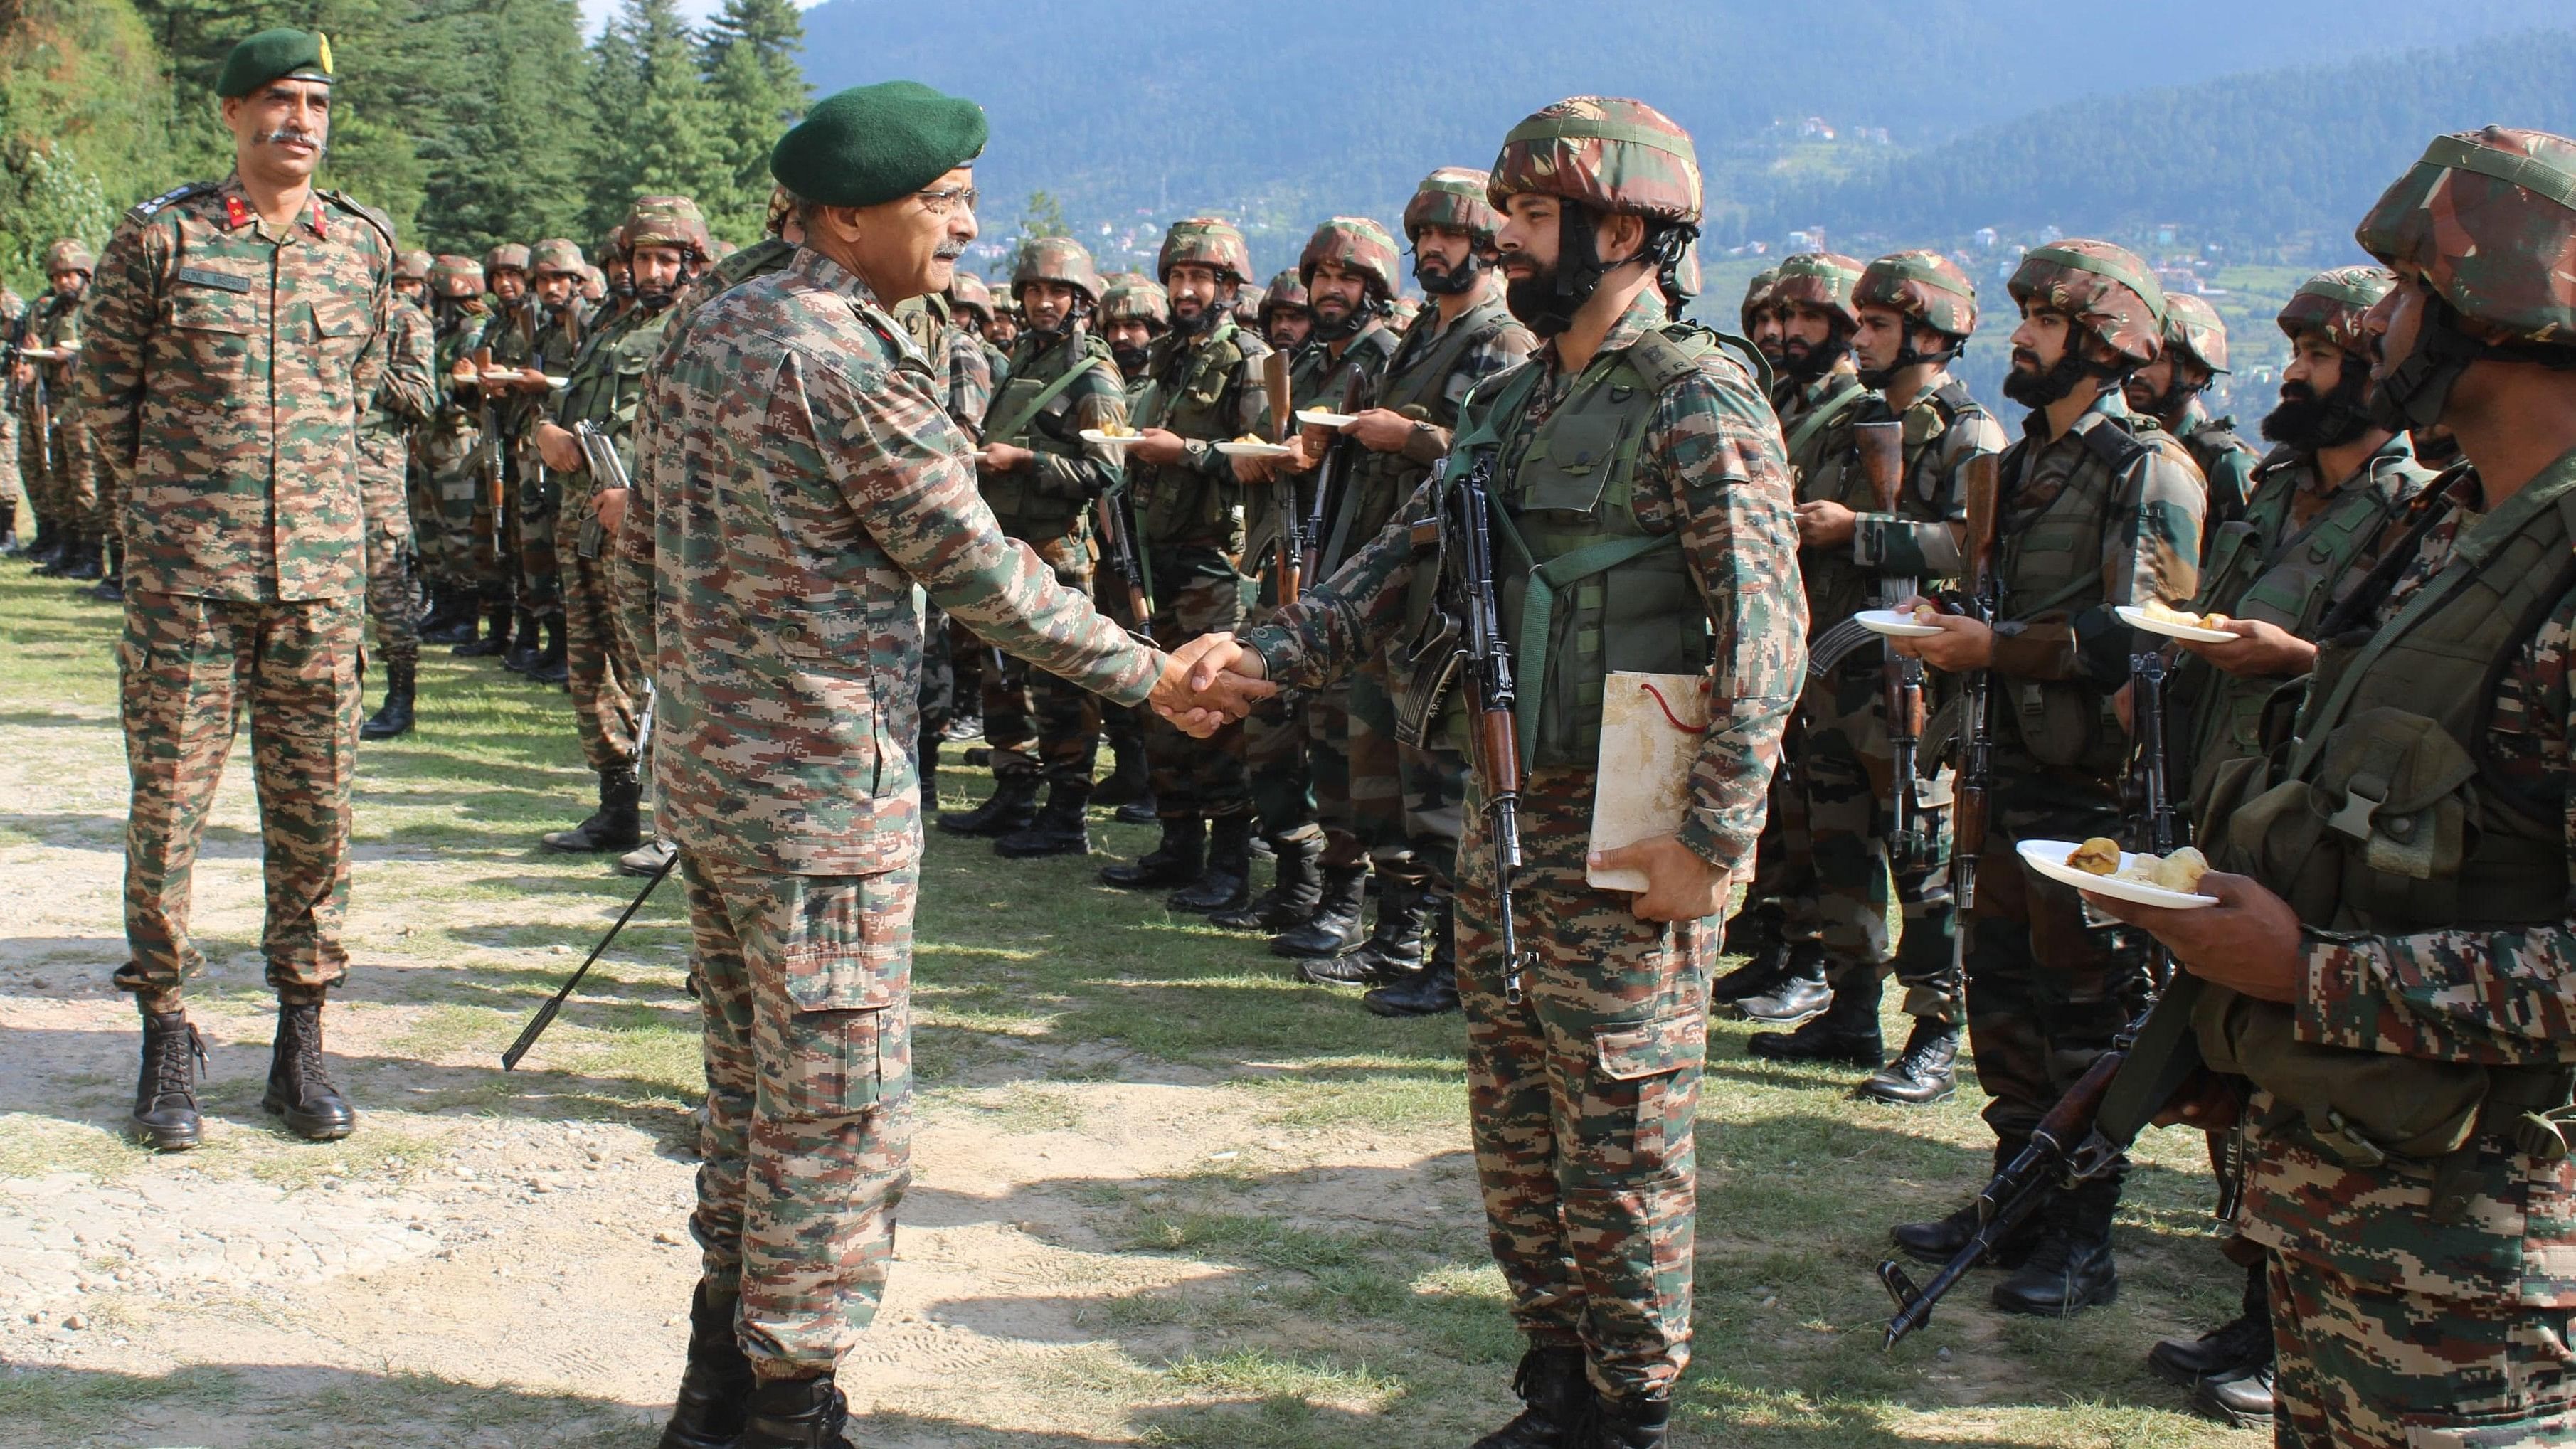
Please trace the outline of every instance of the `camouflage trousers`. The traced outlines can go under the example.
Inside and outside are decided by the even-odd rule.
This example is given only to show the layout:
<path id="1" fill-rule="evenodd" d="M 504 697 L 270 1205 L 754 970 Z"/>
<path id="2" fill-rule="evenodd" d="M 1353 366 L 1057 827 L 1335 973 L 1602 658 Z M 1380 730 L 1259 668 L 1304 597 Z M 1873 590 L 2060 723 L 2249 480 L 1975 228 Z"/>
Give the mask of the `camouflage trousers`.
<path id="1" fill-rule="evenodd" d="M 1803 792 L 1813 886 L 1813 922 L 1825 954 L 1828 981 L 1838 992 L 1848 987 L 1874 996 L 1892 961 L 1906 989 L 1905 1012 L 1956 1027 L 1963 1011 L 1954 974 L 1955 917 L 1948 887 L 1947 780 L 1914 782 L 1917 800 L 1932 806 L 1917 815 L 1921 846 L 1900 858 L 1893 837 L 1894 749 L 1888 735 L 1879 659 L 1847 661 L 1829 678 L 1811 682 L 1801 699 L 1802 744 L 1798 785 Z M 1901 913 L 1905 949 L 1893 953 L 1886 925 L 1892 885 Z"/>
<path id="2" fill-rule="evenodd" d="M 615 617 L 605 557 L 582 557 L 582 534 L 591 517 L 585 500 L 583 507 L 562 509 L 557 520 L 559 557 L 563 565 L 567 679 L 585 760 L 595 772 L 636 762 L 638 717 L 648 676 Z"/>
<path id="3" fill-rule="evenodd" d="M 1695 1238 L 1695 1115 L 1705 1049 L 1706 989 L 1718 939 L 1716 920 L 1670 925 L 1637 920 L 1627 895 L 1598 891 L 1584 881 L 1595 774 L 1586 768 L 1534 771 L 1520 799 L 1525 866 L 1513 883 L 1521 949 L 1535 957 L 1520 1005 L 1507 1003 L 1485 819 L 1469 800 L 1456 898 L 1459 983 L 1467 1022 L 1471 1127 L 1491 1246 L 1509 1288 L 1516 1326 L 1537 1345 L 1584 1347 L 1596 1385 L 1622 1397 L 1667 1394 L 1688 1362 Z"/>
<path id="4" fill-rule="evenodd" d="M 1244 725 L 1237 721 L 1204 740 L 1194 739 L 1158 716 L 1146 724 L 1149 767 L 1159 815 L 1164 819 L 1223 818 L 1246 813 L 1252 807 Z M 1154 635 L 1164 649 L 1173 649 L 1205 633 L 1243 630 L 1247 611 L 1243 579 L 1219 553 L 1192 551 L 1156 556 L 1149 568 L 1156 585 Z"/>
<path id="5" fill-rule="evenodd" d="M 2025 1141 L 2044 1114 L 2112 1043 L 2143 1001 L 2148 984 L 2143 955 L 2105 929 L 2086 926 L 2079 896 L 2073 889 L 2027 872 L 2014 849 L 2016 841 L 2032 838 L 2076 840 L 2119 833 L 2121 812 L 2107 784 L 2000 749 L 1996 750 L 1993 823 L 1978 863 L 1975 904 L 1967 923 L 1967 1022 L 1978 1080 L 1991 1099 L 1982 1115 L 2000 1139 Z"/>
<path id="6" fill-rule="evenodd" d="M 1419 865 L 1424 880 L 1439 897 L 1454 893 L 1470 768 L 1464 748 L 1428 743 L 1422 746 L 1397 746 L 1404 827 L 1410 858 Z"/>
<path id="7" fill-rule="evenodd" d="M 248 715 L 260 819 L 266 907 L 262 938 L 268 982 L 289 1000 L 315 1000 L 345 979 L 349 960 L 338 936 L 347 905 L 353 769 L 361 709 L 357 670 L 363 614 L 357 597 L 255 604 L 128 589 L 119 654 L 120 706 L 132 785 L 125 843 L 125 924 L 130 958 L 114 980 L 153 1010 L 176 1009 L 183 982 L 204 964 L 188 933 L 193 876 L 202 830 L 241 716 Z"/>
<path id="8" fill-rule="evenodd" d="M 532 443 L 522 450 L 515 496 L 518 545 L 515 560 L 517 606 L 542 621 L 560 620 L 564 614 L 557 541 L 562 485 L 540 461 Z"/>
<path id="9" fill-rule="evenodd" d="M 0 530 L 14 527 L 18 514 L 18 503 L 22 481 L 22 474 L 18 443 L 21 422 L 15 410 L 0 408 Z"/>
<path id="10" fill-rule="evenodd" d="M 1336 747 L 1344 780 L 1348 829 L 1373 861 L 1403 878 L 1419 880 L 1422 876 L 1406 819 L 1406 795 L 1402 758 L 1396 740 L 1396 704 L 1385 659 L 1381 654 L 1364 662 L 1348 676 L 1348 692 Z"/>
<path id="11" fill-rule="evenodd" d="M 421 444 L 445 543 L 442 564 L 448 574 L 436 582 L 475 593 L 488 600 L 506 597 L 507 586 L 500 555 L 499 521 L 492 507 L 489 486 L 478 463 L 482 433 L 473 423 L 444 419 L 427 429 Z"/>
<path id="12" fill-rule="evenodd" d="M 692 1232 L 702 1249 L 704 1281 L 711 1295 L 740 1292 L 737 1327 L 741 1347 L 763 1377 L 799 1377 L 832 1370 L 866 1332 L 880 1304 L 892 1260 L 897 1207 L 910 1182 L 911 1089 L 909 981 L 918 872 L 913 866 L 871 875 L 830 877 L 775 874 L 690 853 L 680 856 L 700 992 L 707 1094 Z"/>
<path id="13" fill-rule="evenodd" d="M 93 445 L 86 430 L 76 425 L 75 416 L 58 405 L 51 413 L 47 429 L 38 430 L 30 417 L 21 417 L 19 431 L 19 467 L 36 517 L 61 531 L 85 534 L 104 530 Z"/>
<path id="14" fill-rule="evenodd" d="M 1146 747 L 1147 726 L 1153 712 L 1147 705 L 1117 706 L 1102 702 L 1102 737 L 1116 751 L 1142 757 Z M 1135 618 L 1123 586 L 1098 589 L 1098 606 L 1114 620 L 1131 630 L 1151 628 L 1151 618 Z"/>
<path id="15" fill-rule="evenodd" d="M 405 487 L 405 446 L 401 434 L 361 429 L 358 440 L 361 499 L 365 517 L 366 579 L 365 607 L 379 649 L 389 653 L 418 649 L 418 633 L 410 565 L 412 527 Z"/>
<path id="16" fill-rule="evenodd" d="M 1794 717 L 1782 740 L 1782 757 L 1769 788 L 1765 821 L 1757 843 L 1754 872 L 1745 892 L 1741 914 L 1729 934 L 1735 940 L 1759 945 L 1782 940 L 1816 941 L 1821 935 L 1815 903 L 1816 883 L 1806 792 L 1801 781 L 1805 767 L 1803 733 Z"/>
<path id="17" fill-rule="evenodd" d="M 2425 1449 L 2506 1449 L 2576 1442 L 2576 1337 L 2566 1308 L 2529 1308 L 2493 1299 L 2440 1297 L 2356 1280 L 2309 1259 L 2275 1253 L 2269 1262 L 2271 1315 L 2277 1353 L 2275 1444 L 2284 1449 L 2357 1449 L 2388 1444 Z M 2389 1211 L 2409 1214 L 2421 1207 L 2397 1206 Z"/>
<path id="18" fill-rule="evenodd" d="M 423 460 L 423 434 L 414 434 L 408 446 L 405 485 L 411 522 L 412 545 L 420 576 L 425 583 L 444 586 L 460 575 L 465 565 L 454 559 L 457 543 L 449 538 L 431 472 Z"/>
<path id="19" fill-rule="evenodd" d="M 917 708 L 923 749 L 933 748 L 954 712 L 956 696 L 950 624 L 947 615 L 934 603 L 925 602 Z"/>
<path id="20" fill-rule="evenodd" d="M 1052 784 L 1088 786 L 1094 770 L 1101 728 L 1101 707 L 1098 697 L 1048 672 L 1007 655 L 982 671 L 981 702 L 985 741 L 992 747 L 992 768 L 997 777 L 1041 775 Z M 1087 542 L 1079 515 L 1068 525 L 1053 526 L 1042 535 L 1013 520 L 1004 520 L 1006 535 L 1026 542 L 1053 571 L 1059 585 L 1090 595 L 1093 584 Z"/>

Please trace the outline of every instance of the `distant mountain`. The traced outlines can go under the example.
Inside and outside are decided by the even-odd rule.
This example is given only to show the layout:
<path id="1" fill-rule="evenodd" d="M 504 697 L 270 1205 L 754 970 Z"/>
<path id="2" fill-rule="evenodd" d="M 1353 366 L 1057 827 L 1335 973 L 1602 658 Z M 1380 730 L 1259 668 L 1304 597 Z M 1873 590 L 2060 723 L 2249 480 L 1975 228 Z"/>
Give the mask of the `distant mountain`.
<path id="1" fill-rule="evenodd" d="M 1577 7 L 1554 0 L 1312 0 L 1301 7 L 1145 4 L 1138 0 L 957 0 L 938 6 L 880 0 L 831 0 L 807 13 L 805 66 L 818 91 L 906 76 L 980 99 L 993 117 L 994 143 L 979 169 L 989 235 L 1008 233 L 1028 192 L 1046 188 L 1107 261 L 1131 231 L 1146 246 L 1172 217 L 1210 209 L 1242 217 L 1264 266 L 1282 265 L 1314 222 L 1338 211 L 1392 218 L 1416 179 L 1437 164 L 1484 164 L 1512 121 L 1559 95 L 1597 91 L 1645 97 L 1694 130 L 1712 178 L 1712 237 L 1771 218 L 1773 191 L 1863 169 L 1877 153 L 1849 144 L 1856 131 L 1884 129 L 1891 150 L 1927 149 L 2049 106 L 2292 64 L 2327 62 L 2565 22 L 2567 0 L 2339 0 L 2321 25 L 2317 0 L 2162 0 L 2153 6 L 2066 4 L 2061 0 L 1849 0 L 1828 9 L 1763 0 L 1609 0 Z M 1843 133 L 1832 147 L 1798 146 L 1795 125 L 1814 115 Z"/>

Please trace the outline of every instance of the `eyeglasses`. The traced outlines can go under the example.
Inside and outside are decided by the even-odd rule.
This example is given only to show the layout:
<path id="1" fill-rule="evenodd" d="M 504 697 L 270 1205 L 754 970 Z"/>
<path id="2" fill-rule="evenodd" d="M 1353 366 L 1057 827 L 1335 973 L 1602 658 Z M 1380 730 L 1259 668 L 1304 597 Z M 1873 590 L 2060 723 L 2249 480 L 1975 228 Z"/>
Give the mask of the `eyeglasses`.
<path id="1" fill-rule="evenodd" d="M 971 212 L 976 208 L 980 192 L 972 186 L 935 190 L 923 190 L 915 193 L 935 215 L 948 215 L 960 207 Z"/>

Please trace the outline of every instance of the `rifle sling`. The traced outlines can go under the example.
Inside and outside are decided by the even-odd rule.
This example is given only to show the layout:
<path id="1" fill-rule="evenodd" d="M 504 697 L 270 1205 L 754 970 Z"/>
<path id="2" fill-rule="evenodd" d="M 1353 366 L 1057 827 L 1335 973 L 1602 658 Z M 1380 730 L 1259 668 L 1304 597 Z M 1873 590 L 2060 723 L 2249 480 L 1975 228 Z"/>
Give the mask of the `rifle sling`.
<path id="1" fill-rule="evenodd" d="M 983 435 L 989 439 L 1006 442 L 1017 437 L 1045 406 L 1063 393 L 1076 381 L 1101 364 L 1103 359 L 1096 355 L 1087 353 L 1070 368 L 1031 397 L 1018 413 L 1012 415 L 1006 425 L 988 427 Z"/>
<path id="2" fill-rule="evenodd" d="M 2116 1146 L 2125 1149 L 2153 1120 L 2203 1060 L 2192 1024 L 2193 1008 L 2206 987 L 2202 979 L 2178 968 L 2145 1020 L 2105 1092 L 2095 1119 L 2095 1131 Z"/>
<path id="3" fill-rule="evenodd" d="M 1817 434 L 1853 410 L 1863 399 L 1876 395 L 1868 388 L 1855 386 L 1834 401 L 1809 414 L 1792 430 L 1784 441 L 1784 456 L 1794 459 L 1804 444 Z"/>

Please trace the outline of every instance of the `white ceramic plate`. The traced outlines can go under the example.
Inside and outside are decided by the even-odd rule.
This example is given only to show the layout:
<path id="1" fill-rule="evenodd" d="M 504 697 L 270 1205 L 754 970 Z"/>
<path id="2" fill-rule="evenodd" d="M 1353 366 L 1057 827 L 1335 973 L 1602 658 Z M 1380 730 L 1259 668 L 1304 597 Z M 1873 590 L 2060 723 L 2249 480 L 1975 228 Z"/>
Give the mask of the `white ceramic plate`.
<path id="1" fill-rule="evenodd" d="M 1317 409 L 1303 409 L 1293 415 L 1301 423 L 1329 428 L 1340 428 L 1356 420 L 1356 415 L 1333 412 Z"/>
<path id="2" fill-rule="evenodd" d="M 1228 441 L 1214 444 L 1215 451 L 1227 456 L 1262 457 L 1282 457 L 1290 455 L 1296 450 L 1287 445 L 1261 442 L 1251 443 Z"/>
<path id="3" fill-rule="evenodd" d="M 1123 448 L 1141 441 L 1141 435 L 1108 435 L 1096 429 L 1082 429 L 1078 435 L 1084 442 L 1111 448 Z"/>
<path id="4" fill-rule="evenodd" d="M 2116 606 L 2115 613 L 2132 626 L 2150 632 L 2185 640 L 2207 643 L 2222 643 L 2236 641 L 2240 636 L 2226 631 L 2210 629 L 2161 619 L 2133 606 Z"/>
<path id="5" fill-rule="evenodd" d="M 2177 909 L 2196 909 L 2218 904 L 2215 897 L 2173 891 L 2137 881 L 2094 875 L 2068 866 L 2065 862 L 2081 842 L 2031 839 L 2017 843 L 2022 860 L 2038 873 L 2088 893 L 2144 904 Z M 2124 870 L 2138 858 L 2124 851 L 2121 865 Z"/>
<path id="6" fill-rule="evenodd" d="M 568 387 L 571 380 L 568 376 L 548 375 L 543 376 L 550 389 L 562 389 Z"/>
<path id="7" fill-rule="evenodd" d="M 20 360 L 35 362 L 48 362 L 62 360 L 72 354 L 66 350 L 42 348 L 22 348 L 19 354 Z"/>
<path id="8" fill-rule="evenodd" d="M 1866 610 L 1853 616 L 1866 629 L 1885 636 L 1901 638 L 1926 638 L 1945 632 L 1937 626 L 1916 622 L 1909 610 Z"/>

